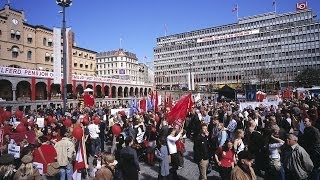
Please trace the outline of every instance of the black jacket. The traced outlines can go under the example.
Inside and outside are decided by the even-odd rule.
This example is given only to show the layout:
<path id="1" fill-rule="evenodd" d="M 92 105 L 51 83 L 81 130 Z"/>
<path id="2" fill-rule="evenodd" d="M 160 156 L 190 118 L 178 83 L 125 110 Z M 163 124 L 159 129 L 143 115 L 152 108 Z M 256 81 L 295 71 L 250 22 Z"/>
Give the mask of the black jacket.
<path id="1" fill-rule="evenodd" d="M 122 170 L 124 180 L 130 179 L 135 180 L 139 179 L 138 178 L 138 171 L 140 171 L 140 168 L 136 151 L 132 147 L 128 146 L 125 146 L 120 152 L 120 160 L 121 172 Z"/>
<path id="2" fill-rule="evenodd" d="M 208 136 L 202 136 L 201 134 L 199 135 L 198 135 L 195 141 L 194 146 L 194 158 L 195 162 L 200 162 L 202 160 L 208 160 L 210 156 L 209 155 L 209 145 Z"/>

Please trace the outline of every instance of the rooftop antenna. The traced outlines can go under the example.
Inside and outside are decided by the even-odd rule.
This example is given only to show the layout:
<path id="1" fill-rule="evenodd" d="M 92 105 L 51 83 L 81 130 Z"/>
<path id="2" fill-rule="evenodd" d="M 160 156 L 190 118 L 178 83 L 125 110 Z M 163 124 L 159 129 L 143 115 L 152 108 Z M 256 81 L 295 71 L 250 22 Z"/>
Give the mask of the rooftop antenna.
<path id="1" fill-rule="evenodd" d="M 122 39 L 121 36 L 119 42 L 120 40 L 120 49 L 122 49 Z"/>

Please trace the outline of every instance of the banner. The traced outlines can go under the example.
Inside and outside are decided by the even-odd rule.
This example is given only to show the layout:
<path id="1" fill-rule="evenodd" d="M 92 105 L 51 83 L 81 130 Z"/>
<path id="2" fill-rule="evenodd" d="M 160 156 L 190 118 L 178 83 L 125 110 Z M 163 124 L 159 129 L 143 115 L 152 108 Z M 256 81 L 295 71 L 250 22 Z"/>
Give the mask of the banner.
<path id="1" fill-rule="evenodd" d="M 61 82 L 62 77 L 61 74 L 61 29 L 59 28 L 53 28 L 53 47 L 54 65 L 54 74 L 53 76 L 54 80 L 54 84 L 60 84 Z"/>
<path id="2" fill-rule="evenodd" d="M 125 108 L 123 109 L 111 109 L 111 115 L 115 115 L 119 112 L 124 111 L 127 117 L 129 117 L 130 108 L 129 110 L 129 108 Z"/>
<path id="3" fill-rule="evenodd" d="M 71 84 L 72 80 L 72 56 L 71 58 L 72 52 L 72 40 L 73 42 L 72 37 L 72 33 L 70 36 L 69 33 L 71 33 L 71 28 L 66 28 L 66 45 L 67 43 L 66 50 L 66 57 L 67 73 L 66 71 L 67 75 L 67 81 L 66 79 L 67 84 Z"/>
<path id="4" fill-rule="evenodd" d="M 14 144 L 8 144 L 8 154 L 12 154 L 14 157 L 14 158 L 18 159 L 16 158 L 20 158 L 20 146 L 18 146 Z"/>

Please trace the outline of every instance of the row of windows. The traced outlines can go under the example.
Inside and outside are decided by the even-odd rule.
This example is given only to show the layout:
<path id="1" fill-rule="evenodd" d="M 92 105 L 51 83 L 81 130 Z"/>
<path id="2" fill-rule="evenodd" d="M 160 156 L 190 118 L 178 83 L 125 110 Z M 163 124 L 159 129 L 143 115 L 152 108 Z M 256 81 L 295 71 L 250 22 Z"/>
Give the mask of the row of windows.
<path id="1" fill-rule="evenodd" d="M 282 37 L 274 37 L 277 35 L 267 35 L 265 36 L 270 38 L 266 39 L 262 39 L 258 37 L 254 37 L 251 35 L 252 37 L 245 37 L 246 42 L 240 41 L 232 42 L 231 44 L 231 40 L 224 40 L 210 41 L 201 43 L 197 43 L 186 45 L 182 45 L 166 47 L 155 49 L 154 52 L 155 54 L 163 52 L 167 53 L 171 51 L 185 50 L 189 50 L 193 48 L 204 46 L 212 46 L 209 48 L 203 48 L 196 50 L 199 51 L 206 50 L 208 51 L 219 50 L 235 48 L 242 48 L 245 46 L 251 46 L 264 45 L 270 43 L 281 43 L 279 42 L 288 43 L 302 42 L 309 41 L 314 41 L 315 39 L 319 39 L 319 37 L 320 33 L 316 32 L 317 33 L 309 33 L 305 32 L 302 34 L 285 34 L 285 37 L 281 36 Z M 183 54 L 186 52 L 175 52 L 179 54 Z M 160 54 L 159 56 L 158 54 L 157 58 L 161 58 Z M 174 55 L 173 53 L 170 54 Z"/>
<path id="2" fill-rule="evenodd" d="M 136 60 L 128 57 L 110 57 L 108 58 L 97 58 L 97 63 L 110 62 L 115 61 L 119 61 L 119 60 L 133 63 L 137 61 Z"/>
<path id="3" fill-rule="evenodd" d="M 251 76 L 250 80 L 251 78 L 252 80 L 252 76 L 258 76 L 260 72 L 260 69 L 256 69 L 254 70 L 247 71 L 243 74 L 242 74 L 238 72 L 232 72 L 227 74 L 226 72 L 213 74 L 214 73 L 206 74 L 195 74 L 194 78 L 194 82 L 211 82 L 227 80 L 241 80 L 248 79 L 249 76 Z M 280 67 L 272 69 L 268 69 L 272 72 L 272 75 L 269 80 L 282 79 L 286 79 L 289 75 L 289 77 L 293 77 L 297 75 L 305 69 L 310 68 L 320 68 L 320 64 L 316 64 L 312 65 L 304 65 L 300 66 L 284 67 Z M 155 77 L 155 82 L 158 83 L 169 83 L 171 82 L 176 83 L 174 82 L 188 81 L 186 76 L 162 76 L 160 75 Z"/>
<path id="4" fill-rule="evenodd" d="M 101 64 L 97 65 L 97 69 L 108 68 L 118 67 L 118 63 L 108 63 L 106 64 Z M 135 68 L 138 66 L 130 63 L 126 64 L 128 63 L 122 63 L 121 61 L 120 66 L 120 67 Z"/>
<path id="5" fill-rule="evenodd" d="M 122 69 L 118 71 L 117 69 L 113 70 L 105 70 L 99 71 L 97 72 L 101 75 L 108 75 L 119 74 L 123 74 L 121 75 L 128 73 L 126 74 L 137 75 L 138 73 L 139 72 L 132 70 L 128 70 Z M 145 72 L 143 71 L 138 71 L 141 72 Z"/>
<path id="6" fill-rule="evenodd" d="M 76 56 L 89 59 L 94 59 L 94 56 L 90 55 L 87 53 L 84 54 L 83 52 L 79 52 L 79 54 L 77 51 L 73 51 L 73 56 Z"/>
<path id="7" fill-rule="evenodd" d="M 283 57 L 289 59 L 287 58 L 292 58 L 296 56 L 303 56 L 307 55 L 308 56 L 315 55 L 315 53 L 320 53 L 320 49 L 318 48 L 305 48 L 307 49 L 302 49 L 294 51 L 294 50 L 287 51 L 283 52 L 280 51 L 275 53 L 276 49 L 266 49 L 266 50 L 262 52 L 257 51 L 256 54 L 251 54 L 253 55 L 248 56 L 247 52 L 240 55 L 242 56 L 235 56 L 231 54 L 229 58 L 225 58 L 221 57 L 224 55 L 219 54 L 214 56 L 211 54 L 195 56 L 192 56 L 180 58 L 175 58 L 173 61 L 177 63 L 172 63 L 172 60 L 168 60 L 166 64 L 168 65 L 161 65 L 159 64 L 155 66 L 156 70 L 176 68 L 189 67 L 189 63 L 185 63 L 193 59 L 196 61 L 192 63 L 196 66 L 207 65 L 212 66 L 213 64 L 222 63 L 234 63 L 241 64 L 246 61 L 256 61 L 260 59 L 266 60 L 272 58 L 279 58 Z M 266 53 L 269 51 L 274 51 L 271 53 Z M 164 60 L 160 62 L 164 63 Z M 204 60 L 207 59 L 209 60 Z"/>
<path id="8" fill-rule="evenodd" d="M 81 68 L 85 67 L 84 68 L 86 69 L 91 68 L 89 69 L 93 69 L 93 65 L 91 62 L 90 66 L 86 63 L 87 64 L 80 63 L 79 66 Z M 78 63 L 75 62 L 74 65 L 74 67 L 78 67 Z"/>
<path id="9" fill-rule="evenodd" d="M 244 23 L 240 24 L 225 25 L 223 26 L 210 28 L 197 31 L 189 32 L 181 34 L 170 36 L 171 37 L 161 38 L 157 39 L 157 42 L 161 42 L 167 40 L 181 38 L 190 37 L 205 34 L 210 34 L 214 33 L 215 34 L 223 32 L 228 32 L 233 31 L 239 28 L 244 29 L 242 28 L 257 26 L 255 27 L 262 26 L 268 26 L 272 24 L 281 23 L 288 23 L 294 21 L 304 21 L 308 19 L 307 21 L 312 18 L 312 13 L 310 12 L 304 13 L 306 12 L 303 13 L 278 16 L 276 18 L 261 20 L 257 20 L 253 22 Z M 245 22 L 249 20 L 244 20 L 240 22 Z"/>
<path id="10" fill-rule="evenodd" d="M 277 66 L 284 66 L 290 64 L 297 64 L 301 65 L 306 63 L 319 64 L 320 58 L 319 56 L 314 56 L 312 57 L 299 58 L 287 59 L 279 59 L 275 61 L 269 61 L 263 62 L 259 61 L 255 62 L 248 62 L 239 64 L 227 65 L 221 65 L 200 67 L 196 64 L 194 63 L 192 67 L 192 71 L 196 72 L 211 71 L 216 71 L 214 70 L 220 71 L 234 69 L 238 69 L 239 71 L 240 67 L 242 70 L 248 68 L 270 67 Z M 155 72 L 155 75 L 160 76 L 158 75 L 177 74 L 181 74 L 190 72 L 189 64 L 183 64 L 184 68 L 182 69 L 181 67 L 177 69 L 173 69 L 180 65 L 168 65 L 161 69 L 156 69 L 159 70 Z M 172 70 L 167 71 L 165 70 L 170 69 Z"/>

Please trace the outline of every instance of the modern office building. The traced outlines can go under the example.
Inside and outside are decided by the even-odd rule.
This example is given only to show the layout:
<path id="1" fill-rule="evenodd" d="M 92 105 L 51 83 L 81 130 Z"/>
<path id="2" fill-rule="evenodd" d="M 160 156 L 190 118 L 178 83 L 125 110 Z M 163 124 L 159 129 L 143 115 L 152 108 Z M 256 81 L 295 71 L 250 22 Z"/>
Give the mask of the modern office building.
<path id="1" fill-rule="evenodd" d="M 258 84 L 265 81 L 270 82 L 278 82 L 283 85 L 292 83 L 297 74 L 307 68 L 320 68 L 320 51 L 319 47 L 320 25 L 314 13 L 306 7 L 299 11 L 279 14 L 272 12 L 248 17 L 240 18 L 237 23 L 230 24 L 171 35 L 157 38 L 157 42 L 154 50 L 155 80 L 156 88 L 175 89 L 204 87 L 209 84 L 222 85 L 228 84 L 234 87 L 239 87 L 246 83 L 254 83 Z M 260 76 L 267 71 L 268 77 Z"/>

